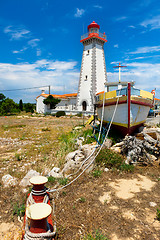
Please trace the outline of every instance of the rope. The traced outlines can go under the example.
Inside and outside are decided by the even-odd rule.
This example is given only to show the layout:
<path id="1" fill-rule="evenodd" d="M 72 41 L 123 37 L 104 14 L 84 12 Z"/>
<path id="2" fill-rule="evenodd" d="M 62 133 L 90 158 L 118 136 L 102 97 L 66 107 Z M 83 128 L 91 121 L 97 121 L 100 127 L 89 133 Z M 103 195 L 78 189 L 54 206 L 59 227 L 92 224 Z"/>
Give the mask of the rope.
<path id="1" fill-rule="evenodd" d="M 34 190 L 33 187 L 31 192 L 34 193 L 32 194 L 38 196 L 46 194 L 46 192 L 47 188 L 45 186 L 43 190 L 38 190 L 40 191 L 36 190 Z"/>
<path id="2" fill-rule="evenodd" d="M 96 145 L 95 147 L 89 156 L 85 159 L 84 159 L 79 168 L 76 172 L 71 174 L 67 176 L 68 178 L 72 176 L 77 174 L 81 169 L 82 167 L 85 163 L 86 161 L 87 163 L 88 159 L 90 159 L 95 152 L 96 150 L 100 145 Z M 104 113 L 104 109 L 105 95 L 105 84 L 104 87 L 104 92 L 103 103 L 102 114 L 100 126 L 100 129 L 98 139 L 98 143 L 100 138 L 102 128 Z"/>
<path id="3" fill-rule="evenodd" d="M 28 221 L 27 217 L 26 219 L 25 231 L 24 240 L 50 240 L 55 236 L 56 232 L 57 231 L 51 232 L 51 231 L 49 228 L 48 230 L 46 233 L 33 233 L 29 231 Z M 47 226 L 49 227 L 49 225 Z"/>
<path id="4" fill-rule="evenodd" d="M 105 84 L 104 86 L 104 90 L 103 99 L 102 112 L 101 121 L 99 134 L 98 138 L 98 142 L 99 142 L 101 133 L 102 131 L 102 127 L 104 115 L 104 111 L 105 97 Z"/>
<path id="5" fill-rule="evenodd" d="M 113 113 L 112 118 L 109 125 L 105 138 L 97 153 L 93 159 L 83 170 L 77 177 L 70 182 L 64 186 L 60 188 L 56 189 L 49 189 L 48 192 L 56 192 L 61 190 L 72 184 L 74 182 L 87 170 L 94 161 L 97 156 L 101 150 L 104 144 L 104 143 L 106 140 L 108 136 L 110 129 L 111 126 L 116 112 L 118 104 L 119 99 L 119 95 L 118 94 L 116 105 Z M 120 90 L 119 93 L 120 95 Z"/>

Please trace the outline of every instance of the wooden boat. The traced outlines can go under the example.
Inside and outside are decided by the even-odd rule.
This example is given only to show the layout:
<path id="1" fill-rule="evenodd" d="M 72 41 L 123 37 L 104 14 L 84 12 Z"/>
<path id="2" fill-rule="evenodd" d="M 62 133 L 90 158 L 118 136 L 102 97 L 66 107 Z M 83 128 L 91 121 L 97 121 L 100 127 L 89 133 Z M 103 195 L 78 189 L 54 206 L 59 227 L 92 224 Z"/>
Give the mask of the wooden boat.
<path id="1" fill-rule="evenodd" d="M 120 82 L 120 81 L 116 83 L 115 82 L 109 83 L 106 84 L 108 91 L 104 93 L 104 92 L 99 93 L 96 95 L 96 99 L 97 113 L 99 118 L 101 119 L 102 115 L 103 103 L 103 98 L 104 100 L 104 115 L 103 122 L 106 123 L 110 123 L 117 103 L 117 108 L 113 119 L 112 126 L 113 127 L 120 131 L 123 136 L 127 134 L 132 134 L 139 126 L 143 125 L 146 120 L 148 113 L 150 109 L 153 105 L 153 94 L 149 92 L 135 88 L 133 87 L 134 83 L 132 82 Z M 114 86 L 118 86 L 118 90 L 110 91 L 109 92 L 109 87 L 113 87 Z"/>

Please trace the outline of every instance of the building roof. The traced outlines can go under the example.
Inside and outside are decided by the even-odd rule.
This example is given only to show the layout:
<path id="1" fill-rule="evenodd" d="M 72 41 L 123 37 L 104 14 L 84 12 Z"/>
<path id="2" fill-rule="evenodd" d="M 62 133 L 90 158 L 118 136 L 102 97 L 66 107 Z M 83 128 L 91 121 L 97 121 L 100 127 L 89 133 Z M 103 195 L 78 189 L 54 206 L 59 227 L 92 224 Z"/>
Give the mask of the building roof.
<path id="1" fill-rule="evenodd" d="M 72 93 L 68 94 L 59 95 L 53 94 L 49 94 L 51 95 L 55 98 L 64 99 L 73 98 L 77 97 L 77 93 Z M 50 95 L 48 94 L 42 93 L 38 96 L 37 96 L 36 100 L 41 96 L 45 97 L 46 98 Z"/>

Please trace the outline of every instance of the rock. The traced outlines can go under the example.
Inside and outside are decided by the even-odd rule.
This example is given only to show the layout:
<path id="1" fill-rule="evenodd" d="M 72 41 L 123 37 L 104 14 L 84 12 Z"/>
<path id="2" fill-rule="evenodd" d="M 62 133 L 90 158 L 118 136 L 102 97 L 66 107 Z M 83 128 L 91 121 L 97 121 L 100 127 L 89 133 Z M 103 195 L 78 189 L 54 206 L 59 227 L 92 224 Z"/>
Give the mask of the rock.
<path id="1" fill-rule="evenodd" d="M 55 167 L 51 170 L 57 173 L 59 173 L 60 169 L 61 168 Z"/>
<path id="2" fill-rule="evenodd" d="M 124 141 L 120 141 L 122 142 L 117 143 L 114 145 L 112 146 L 115 147 L 120 147 L 124 145 Z"/>
<path id="3" fill-rule="evenodd" d="M 121 153 L 121 147 L 118 147 L 112 146 L 110 149 L 117 153 Z"/>
<path id="4" fill-rule="evenodd" d="M 93 160 L 94 154 L 88 159 L 87 159 L 88 155 L 89 157 L 93 151 L 95 147 L 94 145 L 90 144 L 86 144 L 81 147 L 81 150 L 77 150 L 68 154 L 66 157 L 66 162 L 62 171 L 62 173 L 63 173 L 67 174 L 76 169 L 80 168 L 84 169 L 85 168 L 87 164 Z M 93 168 L 92 164 L 87 170 L 87 172 L 91 171 Z M 85 158 L 86 160 L 84 163 Z"/>
<path id="5" fill-rule="evenodd" d="M 107 172 L 110 170 L 107 168 L 105 168 L 104 171 Z"/>
<path id="6" fill-rule="evenodd" d="M 157 157 L 151 154 L 148 154 L 149 157 L 152 162 L 153 160 L 153 162 L 157 160 Z"/>
<path id="7" fill-rule="evenodd" d="M 84 138 L 82 137 L 80 137 L 74 141 L 76 141 L 76 144 L 74 145 L 77 145 L 79 150 L 81 150 L 83 141 L 84 141 Z"/>
<path id="8" fill-rule="evenodd" d="M 68 153 L 65 159 L 66 161 L 66 162 L 70 160 L 70 159 L 74 159 L 76 154 L 77 154 L 77 149 L 76 151 Z"/>
<path id="9" fill-rule="evenodd" d="M 151 207 L 155 207 L 157 204 L 154 202 L 149 202 L 149 204 Z"/>
<path id="10" fill-rule="evenodd" d="M 91 154 L 95 147 L 95 145 L 91 144 L 86 144 L 82 146 L 82 149 L 83 153 L 85 156 L 89 156 Z"/>
<path id="11" fill-rule="evenodd" d="M 73 129 L 75 130 L 79 130 L 82 129 L 82 126 L 77 126 Z"/>
<path id="12" fill-rule="evenodd" d="M 112 145 L 112 140 L 107 138 L 104 142 L 103 145 L 104 148 L 110 148 Z"/>
<path id="13" fill-rule="evenodd" d="M 20 184 L 20 186 L 26 187 L 31 185 L 29 181 L 31 177 L 40 175 L 40 173 L 36 171 L 31 169 L 25 176 L 21 181 Z"/>
<path id="14" fill-rule="evenodd" d="M 29 191 L 25 188 L 23 189 L 22 190 L 23 193 L 27 193 Z"/>
<path id="15" fill-rule="evenodd" d="M 2 177 L 2 182 L 4 185 L 4 187 L 14 186 L 18 184 L 16 183 L 18 183 L 16 178 L 13 177 L 9 174 L 5 175 Z"/>
<path id="16" fill-rule="evenodd" d="M 60 169 L 61 168 L 54 167 L 48 174 L 48 175 L 53 177 L 56 178 L 62 178 L 63 177 L 62 173 L 59 173 Z"/>

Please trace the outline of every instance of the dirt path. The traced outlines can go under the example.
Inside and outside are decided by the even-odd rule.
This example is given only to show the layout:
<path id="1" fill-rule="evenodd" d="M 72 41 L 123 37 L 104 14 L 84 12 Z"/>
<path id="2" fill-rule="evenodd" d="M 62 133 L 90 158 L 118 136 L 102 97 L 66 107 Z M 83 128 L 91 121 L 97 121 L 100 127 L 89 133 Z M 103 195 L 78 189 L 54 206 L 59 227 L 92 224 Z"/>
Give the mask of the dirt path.
<path id="1" fill-rule="evenodd" d="M 155 168 L 152 168 L 143 173 L 139 170 L 140 173 L 133 173 L 131 174 L 123 173 L 123 175 L 113 172 L 104 173 L 98 180 L 90 175 L 84 175 L 76 182 L 57 195 L 54 195 L 56 204 L 56 208 L 57 226 L 59 239 L 71 240 L 82 239 L 86 233 L 92 232 L 98 229 L 111 240 L 134 240 L 138 239 L 153 240 L 160 240 L 160 222 L 156 220 L 156 210 L 159 205 L 160 207 L 160 196 L 159 189 L 160 185 L 159 176 L 159 169 Z M 19 236 L 21 232 L 20 224 L 15 217 L 14 222 L 2 223 L 0 225 L 0 239 L 10 239 L 19 240 Z M 156 206 L 152 206 L 152 202 L 156 204 Z"/>
<path id="2" fill-rule="evenodd" d="M 56 206 L 56 215 L 58 238 L 60 240 L 76 240 L 83 239 L 86 234 L 99 230 L 110 240 L 160 240 L 160 222 L 156 220 L 156 211 L 160 206 L 160 165 L 150 167 L 138 168 L 132 173 L 126 173 L 118 171 L 113 171 L 103 172 L 99 178 L 95 178 L 90 174 L 82 175 L 78 180 L 58 194 L 54 194 Z M 42 171 L 47 167 L 51 167 L 55 164 L 55 158 L 53 150 L 57 150 L 57 138 L 60 133 L 67 131 L 77 124 L 78 119 L 69 119 L 37 118 L 0 118 L 0 135 L 1 139 L 0 144 L 0 177 L 8 173 L 18 178 L 19 182 L 23 177 L 29 168 Z M 13 215 L 13 208 L 16 203 L 26 199 L 26 194 L 17 186 L 5 189 L 1 183 L 0 188 L 0 202 L 1 206 L 0 211 L 0 239 L 4 240 L 20 240 L 21 230 L 21 225 L 16 215 Z M 17 152 L 23 159 L 18 159 Z"/>

